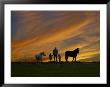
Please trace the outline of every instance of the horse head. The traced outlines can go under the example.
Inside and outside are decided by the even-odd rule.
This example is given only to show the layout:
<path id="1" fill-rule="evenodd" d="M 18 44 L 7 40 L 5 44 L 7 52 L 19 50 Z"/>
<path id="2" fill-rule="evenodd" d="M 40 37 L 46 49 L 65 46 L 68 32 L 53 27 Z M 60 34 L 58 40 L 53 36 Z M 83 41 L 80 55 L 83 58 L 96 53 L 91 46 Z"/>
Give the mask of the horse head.
<path id="1" fill-rule="evenodd" d="M 79 50 L 79 48 L 76 49 Z"/>
<path id="2" fill-rule="evenodd" d="M 79 52 L 79 48 L 77 48 L 78 54 Z"/>
<path id="3" fill-rule="evenodd" d="M 45 56 L 47 55 L 43 52 L 40 53 L 44 56 Z"/>
<path id="4" fill-rule="evenodd" d="M 79 48 L 74 49 L 76 50 L 72 50 L 75 51 L 79 51 Z"/>

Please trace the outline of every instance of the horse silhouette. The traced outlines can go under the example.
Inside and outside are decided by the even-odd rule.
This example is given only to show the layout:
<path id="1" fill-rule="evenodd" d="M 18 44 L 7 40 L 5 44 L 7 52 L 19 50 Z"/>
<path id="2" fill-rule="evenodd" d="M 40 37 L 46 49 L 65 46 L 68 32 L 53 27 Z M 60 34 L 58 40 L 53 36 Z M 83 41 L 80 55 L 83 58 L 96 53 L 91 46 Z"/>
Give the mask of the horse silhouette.
<path id="1" fill-rule="evenodd" d="M 44 56 L 45 56 L 47 55 L 43 52 L 40 53 L 35 55 L 35 57 L 37 61 L 38 62 L 42 62 L 43 55 Z"/>
<path id="2" fill-rule="evenodd" d="M 67 63 L 68 61 L 68 57 L 73 57 L 73 60 L 71 61 L 74 61 L 74 58 L 76 63 L 76 59 L 78 52 L 79 54 L 79 48 L 78 48 L 73 51 L 66 51 L 65 54 L 65 59 Z"/>

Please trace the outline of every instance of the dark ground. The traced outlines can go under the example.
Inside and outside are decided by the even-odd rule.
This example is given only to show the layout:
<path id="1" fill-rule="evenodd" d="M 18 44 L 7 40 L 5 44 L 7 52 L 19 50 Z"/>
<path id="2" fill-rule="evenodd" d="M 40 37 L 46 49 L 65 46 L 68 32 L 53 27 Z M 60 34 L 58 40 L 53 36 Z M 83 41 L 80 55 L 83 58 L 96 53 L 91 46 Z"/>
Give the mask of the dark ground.
<path id="1" fill-rule="evenodd" d="M 20 62 L 22 63 L 18 62 L 20 63 L 16 62 L 18 63 L 11 63 L 11 76 L 14 77 L 99 77 L 100 75 L 100 63 L 98 62 L 85 62 L 69 63 L 64 63 L 66 62 L 58 63 L 53 63 L 49 62 L 45 63 L 24 63 Z"/>

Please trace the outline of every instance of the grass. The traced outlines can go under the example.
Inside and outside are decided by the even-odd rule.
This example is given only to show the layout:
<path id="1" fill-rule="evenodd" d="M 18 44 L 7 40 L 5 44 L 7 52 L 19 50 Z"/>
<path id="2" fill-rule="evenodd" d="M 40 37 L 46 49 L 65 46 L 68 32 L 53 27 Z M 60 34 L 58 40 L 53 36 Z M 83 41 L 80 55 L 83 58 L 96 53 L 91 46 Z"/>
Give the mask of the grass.
<path id="1" fill-rule="evenodd" d="M 98 62 L 90 62 L 92 63 L 87 62 L 83 63 L 85 62 L 73 63 L 64 63 L 66 62 L 60 63 L 50 63 L 52 62 L 48 63 L 50 62 L 46 63 L 22 63 L 18 62 L 20 63 L 12 63 L 11 66 L 11 76 L 14 77 L 99 77 L 100 75 L 100 63 Z"/>

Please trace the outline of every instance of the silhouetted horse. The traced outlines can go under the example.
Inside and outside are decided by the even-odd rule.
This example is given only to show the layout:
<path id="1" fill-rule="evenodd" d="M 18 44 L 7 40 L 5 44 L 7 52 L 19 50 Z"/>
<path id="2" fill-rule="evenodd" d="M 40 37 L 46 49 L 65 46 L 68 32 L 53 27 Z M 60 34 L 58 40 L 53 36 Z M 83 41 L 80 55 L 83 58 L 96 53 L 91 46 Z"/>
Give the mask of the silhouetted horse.
<path id="1" fill-rule="evenodd" d="M 73 51 L 66 51 L 65 53 L 65 57 L 66 63 L 68 61 L 68 57 L 73 57 L 73 61 L 75 58 L 75 62 L 76 60 L 77 55 L 79 52 L 79 48 L 78 48 Z"/>
<path id="2" fill-rule="evenodd" d="M 37 61 L 38 62 L 42 62 L 43 55 L 44 56 L 45 56 L 47 55 L 43 52 L 40 53 L 35 55 L 35 57 Z"/>

